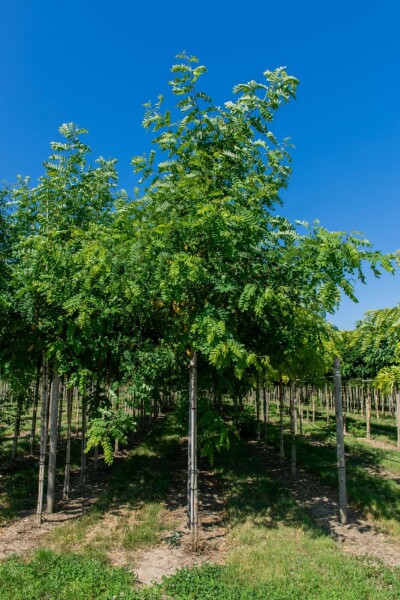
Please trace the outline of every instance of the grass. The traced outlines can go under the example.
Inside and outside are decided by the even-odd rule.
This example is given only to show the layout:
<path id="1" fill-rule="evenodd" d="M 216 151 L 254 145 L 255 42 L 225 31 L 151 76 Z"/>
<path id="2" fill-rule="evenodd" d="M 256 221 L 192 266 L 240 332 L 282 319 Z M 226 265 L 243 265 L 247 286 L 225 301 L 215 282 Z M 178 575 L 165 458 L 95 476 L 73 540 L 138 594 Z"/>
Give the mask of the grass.
<path id="1" fill-rule="evenodd" d="M 26 561 L 19 557 L 10 558 L 0 564 L 0 600 L 7 600 L 110 600 L 114 598 L 134 599 L 138 597 L 133 592 L 134 576 L 125 570 L 112 568 L 100 560 L 90 557 L 76 556 L 72 554 L 57 554 L 48 550 L 38 550 Z"/>

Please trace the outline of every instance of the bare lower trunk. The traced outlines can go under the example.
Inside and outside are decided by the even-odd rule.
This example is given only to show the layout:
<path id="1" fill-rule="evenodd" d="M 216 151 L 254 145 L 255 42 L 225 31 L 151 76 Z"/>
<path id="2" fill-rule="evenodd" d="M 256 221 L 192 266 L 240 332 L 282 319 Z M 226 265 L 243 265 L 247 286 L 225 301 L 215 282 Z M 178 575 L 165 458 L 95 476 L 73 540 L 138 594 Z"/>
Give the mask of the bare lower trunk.
<path id="1" fill-rule="evenodd" d="M 21 420 L 21 416 L 23 401 L 23 397 L 19 394 L 17 398 L 17 409 L 15 425 L 14 431 L 14 435 L 11 454 L 11 460 L 12 464 L 15 461 L 16 457 L 18 444 L 18 440 L 20 433 Z"/>
<path id="2" fill-rule="evenodd" d="M 397 404 L 396 408 L 397 426 L 397 448 L 400 449 L 400 391 L 398 388 L 396 398 Z"/>
<path id="3" fill-rule="evenodd" d="M 83 484 L 86 480 L 86 402 L 83 398 L 82 403 L 82 427 L 81 450 L 81 466 L 80 479 Z"/>
<path id="4" fill-rule="evenodd" d="M 197 456 L 197 352 L 193 351 L 190 362 L 189 389 L 189 434 L 188 465 L 189 469 L 188 476 L 188 505 L 189 527 L 192 533 L 192 542 L 195 548 L 198 543 L 198 530 L 199 526 L 198 519 L 198 487 Z"/>
<path id="5" fill-rule="evenodd" d="M 30 454 L 33 455 L 35 446 L 36 429 L 37 417 L 37 413 L 39 398 L 40 381 L 41 365 L 39 364 L 37 368 L 37 372 L 36 376 L 34 396 L 34 402 L 32 420 L 31 426 L 30 443 Z"/>
<path id="6" fill-rule="evenodd" d="M 38 501 L 37 504 L 37 522 L 40 526 L 42 522 L 44 483 L 45 473 L 46 444 L 47 444 L 47 404 L 48 372 L 48 366 L 45 357 L 43 356 L 42 392 L 41 415 L 41 429 L 40 448 L 39 471 Z"/>
<path id="7" fill-rule="evenodd" d="M 63 416 L 64 400 L 66 397 L 66 380 L 64 376 L 62 385 L 60 389 L 59 400 L 58 424 L 58 432 L 57 441 L 58 445 L 60 444 L 62 432 L 62 420 Z"/>
<path id="8" fill-rule="evenodd" d="M 267 391 L 265 386 L 263 386 L 263 411 L 264 431 L 264 438 L 265 444 L 267 444 L 268 438 L 268 404 Z"/>
<path id="9" fill-rule="evenodd" d="M 59 389 L 59 375 L 54 371 L 51 387 L 50 416 L 49 429 L 50 427 L 50 440 L 49 455 L 48 472 L 47 499 L 46 512 L 51 515 L 54 511 L 55 484 L 56 468 L 57 439 L 58 431 L 58 411 Z"/>
<path id="10" fill-rule="evenodd" d="M 71 437 L 72 415 L 73 388 L 69 388 L 67 391 L 67 421 L 66 444 L 66 456 L 64 477 L 63 496 L 64 501 L 69 498 L 70 484 L 70 469 L 71 447 Z"/>
<path id="11" fill-rule="evenodd" d="M 369 441 L 371 437 L 371 399 L 370 390 L 368 390 L 366 394 L 365 404 L 366 414 L 366 436 Z"/>
<path id="12" fill-rule="evenodd" d="M 259 381 L 257 377 L 256 392 L 256 396 L 255 400 L 256 408 L 257 431 L 257 441 L 260 441 L 261 437 L 261 432 L 260 411 L 260 392 Z"/>
<path id="13" fill-rule="evenodd" d="M 294 387 L 291 385 L 290 394 L 290 410 L 291 432 L 291 472 L 292 476 L 296 476 L 296 444 L 297 422 L 296 394 Z"/>
<path id="14" fill-rule="evenodd" d="M 336 414 L 336 429 L 337 451 L 338 482 L 339 488 L 339 500 L 340 520 L 341 524 L 347 524 L 347 503 L 346 480 L 345 455 L 343 429 L 343 415 L 341 389 L 341 384 L 340 361 L 338 357 L 335 357 L 334 362 L 334 391 Z"/>
<path id="15" fill-rule="evenodd" d="M 284 422 L 283 418 L 284 414 L 284 393 L 283 384 L 281 380 L 279 383 L 279 405 L 280 427 L 280 455 L 281 463 L 283 463 L 285 455 L 284 450 Z"/>

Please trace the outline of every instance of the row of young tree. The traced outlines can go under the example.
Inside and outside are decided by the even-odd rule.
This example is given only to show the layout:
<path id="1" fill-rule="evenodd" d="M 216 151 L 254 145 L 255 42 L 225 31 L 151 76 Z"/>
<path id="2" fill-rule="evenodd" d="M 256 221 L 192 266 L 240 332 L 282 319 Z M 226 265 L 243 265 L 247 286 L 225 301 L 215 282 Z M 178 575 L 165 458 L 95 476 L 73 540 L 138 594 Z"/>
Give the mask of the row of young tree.
<path id="1" fill-rule="evenodd" d="M 259 390 L 266 382 L 318 377 L 330 370 L 334 356 L 338 351 L 339 335 L 325 318 L 337 308 L 342 293 L 354 299 L 354 280 L 364 280 L 365 264 L 376 274 L 393 270 L 393 258 L 381 254 L 359 235 L 328 231 L 319 223 L 291 222 L 277 214 L 281 190 L 287 186 L 290 174 L 290 143 L 277 140 L 270 127 L 277 110 L 295 97 L 298 81 L 281 69 L 264 72 L 264 81 L 236 85 L 233 98 L 219 107 L 197 86 L 206 69 L 193 57 L 180 55 L 180 62 L 172 67 L 171 95 L 178 104 L 166 109 L 161 95 L 155 105 L 147 104 L 143 126 L 152 132 L 153 150 L 131 160 L 138 184 L 132 197 L 118 187 L 116 160 L 97 159 L 94 165 L 89 163 L 90 148 L 81 140 L 86 132 L 70 123 L 59 128 L 64 141 L 51 143 L 52 154 L 44 164 L 44 174 L 34 187 L 27 178 L 2 189 L 0 199 L 0 377 L 16 400 L 26 398 L 28 389 L 42 389 L 40 482 L 43 478 L 48 434 L 51 457 L 57 434 L 57 396 L 61 377 L 67 389 L 78 388 L 88 422 L 89 446 L 101 445 L 106 449 L 133 424 L 123 419 L 116 398 L 121 387 L 128 389 L 132 407 L 177 394 L 190 399 L 189 485 L 192 509 L 190 523 L 195 529 L 197 484 L 196 445 L 197 398 L 203 412 L 223 394 L 239 400 L 251 389 Z M 223 421 L 202 420 L 204 426 L 218 429 L 203 436 L 205 452 L 214 452 L 207 438 L 223 444 Z M 53 477 L 55 463 L 50 458 L 49 477 Z M 50 413 L 48 433 L 46 412 Z"/>

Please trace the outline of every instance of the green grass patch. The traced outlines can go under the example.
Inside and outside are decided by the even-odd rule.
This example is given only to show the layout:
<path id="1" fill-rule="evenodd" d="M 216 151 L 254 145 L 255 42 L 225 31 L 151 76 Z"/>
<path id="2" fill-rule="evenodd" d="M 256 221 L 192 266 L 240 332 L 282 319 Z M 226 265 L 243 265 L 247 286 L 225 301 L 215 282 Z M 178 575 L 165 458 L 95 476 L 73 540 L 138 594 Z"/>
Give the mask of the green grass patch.
<path id="1" fill-rule="evenodd" d="M 1 600 L 107 600 L 114 598 L 136 599 L 137 595 L 133 592 L 134 576 L 124 569 L 112 568 L 97 559 L 69 554 L 60 555 L 47 550 L 38 550 L 28 561 L 14 557 L 0 563 L 0 596 Z"/>

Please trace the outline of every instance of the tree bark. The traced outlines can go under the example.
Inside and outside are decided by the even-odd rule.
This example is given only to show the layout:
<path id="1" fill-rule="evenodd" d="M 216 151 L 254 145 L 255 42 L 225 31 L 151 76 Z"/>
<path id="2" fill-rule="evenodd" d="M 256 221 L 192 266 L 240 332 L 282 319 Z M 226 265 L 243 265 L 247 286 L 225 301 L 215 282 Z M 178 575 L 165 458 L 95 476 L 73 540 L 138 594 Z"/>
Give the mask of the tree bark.
<path id="1" fill-rule="evenodd" d="M 37 369 L 35 384 L 34 399 L 33 413 L 32 418 L 30 440 L 30 454 L 33 455 L 34 451 L 36 433 L 37 413 L 39 397 L 40 381 L 41 368 L 41 364 L 38 364 Z"/>
<path id="2" fill-rule="evenodd" d="M 21 416 L 23 401 L 23 396 L 19 393 L 17 397 L 17 409 L 13 441 L 11 455 L 11 464 L 15 461 L 17 453 L 18 441 L 20 433 L 21 420 Z"/>
<path id="3" fill-rule="evenodd" d="M 283 419 L 284 413 L 284 394 L 283 383 L 281 380 L 279 383 L 279 404 L 280 426 L 280 455 L 281 463 L 283 463 L 285 455 L 284 450 L 284 423 Z"/>
<path id="4" fill-rule="evenodd" d="M 291 435 L 291 474 L 293 477 L 296 476 L 296 435 L 297 431 L 296 397 L 296 393 L 295 389 L 293 385 L 291 385 L 290 390 L 290 413 Z"/>
<path id="5" fill-rule="evenodd" d="M 256 409 L 257 431 L 257 441 L 260 441 L 261 437 L 261 431 L 260 410 L 260 389 L 258 376 L 257 375 L 256 390 L 256 395 L 255 399 Z"/>
<path id="6" fill-rule="evenodd" d="M 72 417 L 73 388 L 67 388 L 67 421 L 66 444 L 66 456 L 64 477 L 63 496 L 63 500 L 69 499 L 70 483 L 70 469 L 71 447 L 71 439 Z"/>
<path id="7" fill-rule="evenodd" d="M 54 511 L 55 484 L 56 468 L 57 439 L 58 433 L 58 412 L 59 390 L 60 383 L 58 374 L 54 370 L 51 388 L 50 415 L 50 421 L 49 425 L 50 431 L 50 438 L 49 457 L 48 470 L 47 499 L 46 512 L 51 515 Z"/>
<path id="8" fill-rule="evenodd" d="M 265 385 L 263 387 L 263 410 L 264 432 L 264 440 L 265 444 L 267 444 L 268 438 L 268 404 L 267 391 Z"/>
<path id="9" fill-rule="evenodd" d="M 398 388 L 397 391 L 396 397 L 397 403 L 396 410 L 397 424 L 397 448 L 400 449 L 400 391 Z"/>
<path id="10" fill-rule="evenodd" d="M 335 357 L 334 362 L 334 390 L 336 414 L 336 429 L 337 451 L 338 480 L 339 488 L 339 499 L 340 521 L 343 525 L 347 523 L 347 502 L 346 479 L 345 454 L 344 446 L 343 425 L 343 415 L 341 389 L 341 384 L 340 361 L 338 357 Z"/>
<path id="11" fill-rule="evenodd" d="M 366 392 L 365 402 L 366 418 L 366 436 L 369 441 L 371 438 L 371 397 L 369 388 Z"/>
<path id="12" fill-rule="evenodd" d="M 39 471 L 38 501 L 37 506 L 37 522 L 40 526 L 42 522 L 44 483 L 45 475 L 46 443 L 47 445 L 47 402 L 48 390 L 47 392 L 48 384 L 48 366 L 44 354 L 43 356 L 42 392 L 41 417 L 41 429 L 40 448 Z"/>
<path id="13" fill-rule="evenodd" d="M 195 549 L 198 543 L 198 530 L 199 526 L 198 519 L 198 483 L 197 460 L 197 352 L 193 350 L 190 361 L 189 386 L 189 428 L 188 469 L 188 489 L 189 493 L 188 504 L 189 524 L 192 534 L 192 542 Z"/>
<path id="14" fill-rule="evenodd" d="M 82 483 L 85 483 L 86 479 L 86 400 L 82 398 L 82 427 L 81 450 L 81 467 L 80 478 Z"/>

